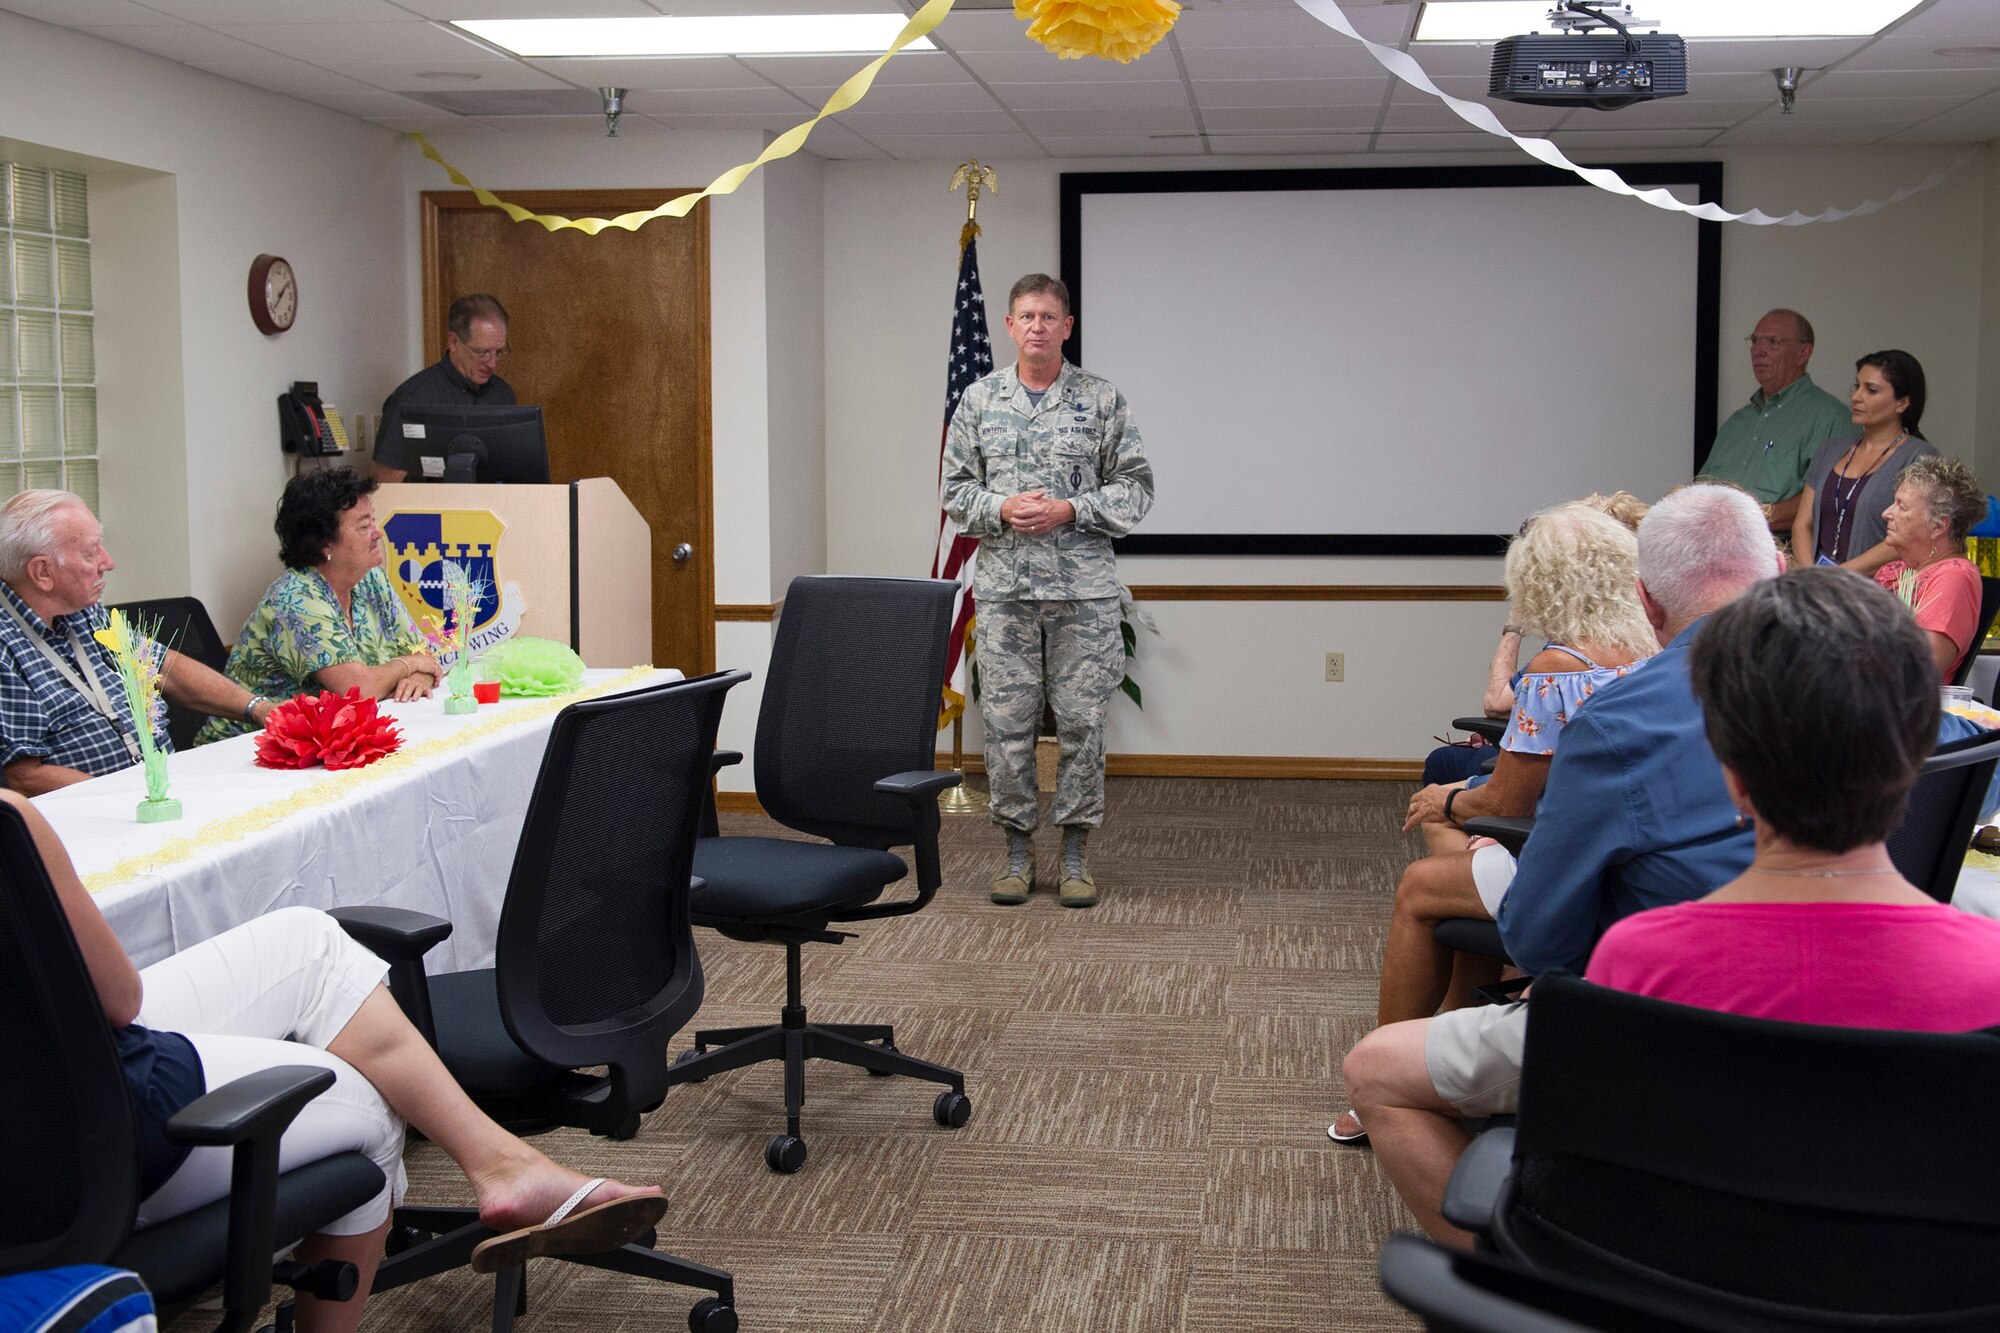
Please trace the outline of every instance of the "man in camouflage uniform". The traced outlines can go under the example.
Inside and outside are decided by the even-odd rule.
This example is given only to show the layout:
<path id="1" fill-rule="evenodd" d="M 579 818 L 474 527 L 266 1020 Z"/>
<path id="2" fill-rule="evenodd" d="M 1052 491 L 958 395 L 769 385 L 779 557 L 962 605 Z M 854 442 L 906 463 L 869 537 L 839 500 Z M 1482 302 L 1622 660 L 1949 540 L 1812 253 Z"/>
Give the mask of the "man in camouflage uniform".
<path id="1" fill-rule="evenodd" d="M 1010 291 L 1007 329 L 1019 352 L 1016 365 L 987 375 L 966 389 L 950 423 L 944 457 L 943 506 L 964 533 L 980 539 L 973 590 L 977 606 L 975 649 L 992 820 L 1008 832 L 1009 863 L 991 885 L 994 903 L 1023 904 L 1034 886 L 1033 832 L 1039 825 L 1034 749 L 1045 698 L 1057 721 L 1061 757 L 1052 820 L 1064 828 L 1059 898 L 1064 906 L 1087 907 L 1096 901 L 1095 885 L 1083 858 L 1087 832 L 1101 823 L 1104 809 L 1103 718 L 1124 671 L 1119 592 L 1111 541 L 1137 525 L 1153 503 L 1153 477 L 1125 401 L 1113 385 L 1064 362 L 1061 349 L 1073 327 L 1067 287 L 1058 278 L 1031 273 Z"/>

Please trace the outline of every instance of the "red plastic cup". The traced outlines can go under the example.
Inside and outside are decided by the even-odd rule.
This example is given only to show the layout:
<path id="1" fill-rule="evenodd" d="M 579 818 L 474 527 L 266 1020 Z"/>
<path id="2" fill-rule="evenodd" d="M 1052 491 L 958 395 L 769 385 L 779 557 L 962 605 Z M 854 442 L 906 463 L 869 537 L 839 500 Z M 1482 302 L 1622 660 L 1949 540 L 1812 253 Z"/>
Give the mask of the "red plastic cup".
<path id="1" fill-rule="evenodd" d="M 478 703 L 485 704 L 497 703 L 500 697 L 501 685 L 500 681 L 480 681 L 473 684 L 473 692 L 475 699 Z"/>

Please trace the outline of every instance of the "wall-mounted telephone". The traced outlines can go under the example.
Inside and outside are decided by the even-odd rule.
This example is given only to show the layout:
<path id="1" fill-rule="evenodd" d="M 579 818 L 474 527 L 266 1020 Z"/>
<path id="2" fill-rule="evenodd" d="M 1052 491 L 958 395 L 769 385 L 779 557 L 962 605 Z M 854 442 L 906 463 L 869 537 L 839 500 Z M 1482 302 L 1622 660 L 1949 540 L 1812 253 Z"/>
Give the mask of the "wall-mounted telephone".
<path id="1" fill-rule="evenodd" d="M 294 382 L 290 391 L 278 397 L 281 443 L 283 450 L 307 456 L 340 455 L 348 449 L 347 431 L 336 409 L 319 401 L 317 382 Z"/>

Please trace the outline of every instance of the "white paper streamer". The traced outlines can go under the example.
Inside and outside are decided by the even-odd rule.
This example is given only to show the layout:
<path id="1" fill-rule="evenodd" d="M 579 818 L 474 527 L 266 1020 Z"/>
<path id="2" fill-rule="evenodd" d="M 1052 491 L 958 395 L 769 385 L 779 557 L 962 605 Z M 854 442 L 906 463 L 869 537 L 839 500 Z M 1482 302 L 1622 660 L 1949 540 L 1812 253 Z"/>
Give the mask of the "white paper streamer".
<path id="1" fill-rule="evenodd" d="M 1528 154 L 1549 165 L 1572 172 L 1586 182 L 1611 193 L 1628 196 L 1658 208 L 1685 213 L 1707 221 L 1789 226 L 1835 221 L 1871 214 L 1932 188 L 1978 156 L 1982 149 L 1976 147 L 1916 185 L 1901 188 L 1885 199 L 1871 199 L 1850 209 L 1832 208 L 1811 216 L 1795 211 L 1778 218 L 1755 209 L 1736 214 L 1711 203 L 1691 204 L 1679 199 L 1663 188 L 1636 189 L 1610 170 L 1577 166 L 1548 139 L 1513 135 L 1485 104 L 1454 97 L 1438 88 L 1412 56 L 1404 51 L 1374 43 L 1357 32 L 1334 0 L 1294 0 L 1298 6 L 1327 27 L 1362 44 L 1385 69 L 1400 80 L 1441 100 L 1449 109 L 1479 130 L 1511 141 Z"/>

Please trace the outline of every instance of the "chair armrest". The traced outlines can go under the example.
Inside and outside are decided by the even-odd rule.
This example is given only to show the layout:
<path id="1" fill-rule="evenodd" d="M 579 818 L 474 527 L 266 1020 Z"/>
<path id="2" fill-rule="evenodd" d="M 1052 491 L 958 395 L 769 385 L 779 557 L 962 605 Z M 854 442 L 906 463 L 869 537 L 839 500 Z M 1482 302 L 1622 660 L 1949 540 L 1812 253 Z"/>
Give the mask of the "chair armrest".
<path id="1" fill-rule="evenodd" d="M 452 934 L 452 924 L 440 918 L 407 909 L 379 906 L 333 908 L 328 912 L 350 936 L 389 963 L 388 985 L 400 1008 L 434 1050 L 437 1044 L 435 1021 L 422 960 L 428 950 Z"/>
<path id="2" fill-rule="evenodd" d="M 429 950 L 453 934 L 452 922 L 425 913 L 388 906 L 356 906 L 330 909 L 328 915 L 334 918 L 348 935 L 385 960 L 393 963 L 422 958 Z"/>
<path id="3" fill-rule="evenodd" d="M 1447 1184 L 1442 1209 L 1445 1220 L 1457 1227 L 1480 1233 L 1490 1232 L 1501 1191 L 1511 1171 L 1515 1136 L 1513 1128 L 1496 1128 L 1476 1137 L 1459 1160 Z"/>
<path id="4" fill-rule="evenodd" d="M 742 752 L 729 750 L 715 750 L 711 756 L 710 778 L 703 797 L 702 808 L 698 818 L 697 837 L 702 839 L 718 837 L 720 833 L 714 779 L 721 769 L 741 763 L 744 757 Z"/>
<path id="5" fill-rule="evenodd" d="M 717 750 L 712 753 L 711 764 L 711 774 L 718 772 L 723 768 L 736 765 L 742 763 L 744 756 L 742 752 L 726 750 Z"/>
<path id="6" fill-rule="evenodd" d="M 873 788 L 876 792 L 914 801 L 930 797 L 962 783 L 962 775 L 952 770 L 929 770 L 900 773 L 877 781 Z"/>
<path id="7" fill-rule="evenodd" d="M 1490 742 L 1497 743 L 1504 736 L 1508 724 L 1507 719 L 1495 719 L 1482 715 L 1455 717 L 1451 724 L 1452 728 L 1478 735 Z"/>
<path id="8" fill-rule="evenodd" d="M 232 1146 L 232 1164 L 226 1246 L 222 1282 L 226 1312 L 260 1311 L 269 1299 L 273 1276 L 272 1256 L 278 1248 L 275 1230 L 281 1135 L 307 1103 L 334 1084 L 333 1070 L 319 1066 L 275 1066 L 244 1076 L 206 1093 L 170 1118 L 164 1129 L 170 1141 L 202 1146 Z"/>
<path id="9" fill-rule="evenodd" d="M 334 1071 L 320 1066 L 290 1065 L 263 1069 L 210 1090 L 171 1117 L 165 1128 L 168 1139 L 176 1143 L 203 1146 L 231 1146 L 263 1134 L 280 1134 L 305 1105 L 333 1085 Z"/>
<path id="10" fill-rule="evenodd" d="M 1462 826 L 1466 834 L 1491 838 L 1517 857 L 1533 831 L 1535 820 L 1530 817 L 1475 816 L 1465 821 Z"/>

